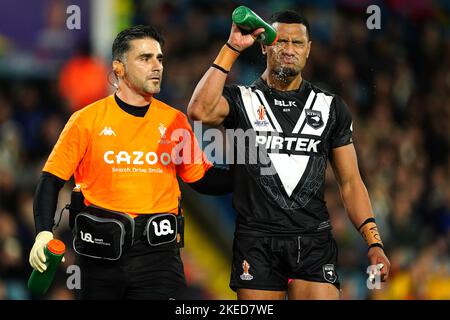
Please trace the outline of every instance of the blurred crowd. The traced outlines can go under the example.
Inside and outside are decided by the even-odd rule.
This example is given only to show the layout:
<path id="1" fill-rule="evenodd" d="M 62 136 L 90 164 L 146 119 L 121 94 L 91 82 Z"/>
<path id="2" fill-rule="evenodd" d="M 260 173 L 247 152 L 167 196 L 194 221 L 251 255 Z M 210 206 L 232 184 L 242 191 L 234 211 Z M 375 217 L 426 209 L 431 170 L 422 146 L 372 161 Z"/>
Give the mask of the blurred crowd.
<path id="1" fill-rule="evenodd" d="M 288 9 L 301 10 L 311 23 L 312 51 L 303 76 L 320 87 L 342 96 L 349 106 L 353 116 L 354 140 L 362 176 L 369 192 L 379 228 L 392 266 L 389 282 L 379 290 L 368 290 L 366 285 L 367 247 L 346 216 L 332 171 L 327 172 L 326 199 L 339 248 L 339 271 L 342 283 L 342 298 L 350 299 L 450 299 L 450 129 L 450 7 L 443 1 L 410 1 L 391 1 L 379 2 L 381 9 L 381 30 L 369 30 L 366 26 L 368 4 L 363 1 L 303 1 L 274 1 L 263 4 L 258 1 L 133 1 L 133 24 L 150 23 L 161 29 L 166 38 L 163 89 L 158 98 L 184 111 L 196 84 L 206 70 L 229 35 L 231 13 L 237 5 L 245 4 L 267 19 L 273 11 Z M 80 44 L 81 50 L 74 50 L 58 68 L 58 72 L 43 79 L 11 79 L 0 75 L 0 299 L 30 299 L 26 284 L 30 271 L 28 255 L 34 240 L 33 195 L 41 169 L 70 114 L 85 104 L 76 99 L 87 89 L 92 100 L 101 98 L 112 89 L 107 87 L 109 61 L 94 58 L 87 47 Z M 266 65 L 257 45 L 242 54 L 229 76 L 229 83 L 250 84 L 261 74 Z M 73 67 L 74 61 L 96 76 L 103 85 L 92 95 L 92 85 L 79 80 L 86 72 L 73 75 L 79 68 Z M 65 289 L 65 279 L 61 274 L 48 298 L 71 299 L 73 295 Z M 58 211 L 68 202 L 72 185 L 68 183 L 61 193 Z M 64 217 L 57 235 L 70 244 L 70 234 Z M 68 262 L 73 261 L 73 254 L 69 251 Z M 73 85 L 78 92 L 74 94 L 70 89 Z M 229 283 L 223 283 L 225 291 Z"/>

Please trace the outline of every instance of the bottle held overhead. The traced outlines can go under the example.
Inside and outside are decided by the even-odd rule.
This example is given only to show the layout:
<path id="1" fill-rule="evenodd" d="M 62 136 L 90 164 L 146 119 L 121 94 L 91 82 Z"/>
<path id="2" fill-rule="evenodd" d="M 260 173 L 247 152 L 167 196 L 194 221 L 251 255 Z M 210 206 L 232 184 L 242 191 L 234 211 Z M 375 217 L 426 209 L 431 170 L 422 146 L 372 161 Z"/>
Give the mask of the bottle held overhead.
<path id="1" fill-rule="evenodd" d="M 266 45 L 272 45 L 276 43 L 278 39 L 277 31 L 270 25 L 249 8 L 244 6 L 239 6 L 233 11 L 232 15 L 232 19 L 235 24 L 243 31 L 247 32 L 251 32 L 259 28 L 263 28 L 266 30 L 260 34 L 256 40 Z"/>

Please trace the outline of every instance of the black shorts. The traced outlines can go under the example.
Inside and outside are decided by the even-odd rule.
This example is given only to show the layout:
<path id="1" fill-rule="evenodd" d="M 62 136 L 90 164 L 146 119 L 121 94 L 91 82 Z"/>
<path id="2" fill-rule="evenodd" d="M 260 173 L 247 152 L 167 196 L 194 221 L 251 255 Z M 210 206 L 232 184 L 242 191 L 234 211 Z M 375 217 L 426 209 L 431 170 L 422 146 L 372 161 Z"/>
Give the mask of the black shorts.
<path id="1" fill-rule="evenodd" d="M 76 299 L 101 299 L 116 300 L 121 299 L 154 300 L 181 299 L 185 298 L 186 286 L 185 276 L 179 248 L 175 248 L 158 251 L 151 250 L 145 239 L 138 237 L 131 248 L 123 254 L 121 258 L 115 261 L 98 259 L 77 255 L 76 264 L 80 267 L 81 277 L 81 289 L 75 290 Z M 146 220 L 136 218 L 136 233 L 141 235 Z"/>
<path id="2" fill-rule="evenodd" d="M 299 279 L 317 282 L 330 283 L 340 288 L 339 278 L 336 270 L 337 258 L 337 245 L 330 231 L 312 235 L 259 237 L 244 235 L 236 235 L 233 245 L 233 258 L 230 283 L 230 288 L 235 291 L 239 288 L 282 291 L 287 290 L 289 279 Z"/>

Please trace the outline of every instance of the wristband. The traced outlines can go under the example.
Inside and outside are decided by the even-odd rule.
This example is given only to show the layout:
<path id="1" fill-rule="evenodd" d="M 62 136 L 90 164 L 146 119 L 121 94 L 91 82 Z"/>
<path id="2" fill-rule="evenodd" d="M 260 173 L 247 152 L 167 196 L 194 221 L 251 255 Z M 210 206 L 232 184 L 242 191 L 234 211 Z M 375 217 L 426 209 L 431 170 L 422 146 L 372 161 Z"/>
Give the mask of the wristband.
<path id="1" fill-rule="evenodd" d="M 210 66 L 213 67 L 221 71 L 226 74 L 227 74 L 230 72 L 226 70 L 220 66 L 214 63 Z"/>
<path id="2" fill-rule="evenodd" d="M 215 60 L 212 66 L 218 68 L 218 69 L 227 73 L 229 72 L 233 64 L 238 57 L 240 53 L 239 51 L 227 43 L 223 46 Z"/>
<path id="3" fill-rule="evenodd" d="M 383 244 L 380 237 L 375 220 L 374 218 L 368 218 L 365 222 L 364 221 L 358 229 L 358 230 L 361 234 L 366 242 L 369 248 L 376 246 L 383 248 Z"/>

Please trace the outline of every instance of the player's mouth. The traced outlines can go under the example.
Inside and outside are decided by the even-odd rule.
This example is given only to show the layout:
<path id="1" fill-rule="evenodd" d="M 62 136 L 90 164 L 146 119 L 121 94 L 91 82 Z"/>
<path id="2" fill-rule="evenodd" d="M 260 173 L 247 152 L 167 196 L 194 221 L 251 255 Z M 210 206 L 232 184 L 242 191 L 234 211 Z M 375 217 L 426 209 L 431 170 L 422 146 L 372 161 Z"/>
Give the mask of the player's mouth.
<path id="1" fill-rule="evenodd" d="M 291 56 L 285 56 L 282 58 L 282 62 L 285 64 L 294 64 L 298 61 L 297 60 L 295 57 Z"/>
<path id="2" fill-rule="evenodd" d="M 151 80 L 153 82 L 160 82 L 161 80 L 162 79 L 158 76 L 155 76 L 147 78 L 147 80 Z"/>
<path id="3" fill-rule="evenodd" d="M 161 80 L 161 76 L 158 74 L 153 74 L 155 75 L 151 75 L 147 77 L 147 80 L 156 81 L 160 82 Z"/>

